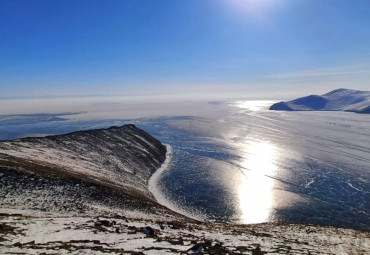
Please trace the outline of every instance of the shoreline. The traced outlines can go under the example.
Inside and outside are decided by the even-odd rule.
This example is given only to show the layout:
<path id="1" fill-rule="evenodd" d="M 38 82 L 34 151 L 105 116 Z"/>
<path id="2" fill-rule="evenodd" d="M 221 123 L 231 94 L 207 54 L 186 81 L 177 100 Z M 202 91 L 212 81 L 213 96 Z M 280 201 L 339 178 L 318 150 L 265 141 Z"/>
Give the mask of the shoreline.
<path id="1" fill-rule="evenodd" d="M 166 196 L 162 188 L 160 187 L 159 182 L 161 175 L 167 170 L 172 159 L 173 152 L 172 147 L 168 144 L 162 144 L 165 145 L 167 150 L 166 152 L 166 156 L 165 160 L 162 164 L 151 176 L 148 181 L 148 189 L 155 199 L 157 203 L 169 209 L 170 210 L 180 214 L 191 219 L 196 220 L 203 221 L 204 219 L 198 215 L 195 215 L 185 210 L 180 207 Z"/>

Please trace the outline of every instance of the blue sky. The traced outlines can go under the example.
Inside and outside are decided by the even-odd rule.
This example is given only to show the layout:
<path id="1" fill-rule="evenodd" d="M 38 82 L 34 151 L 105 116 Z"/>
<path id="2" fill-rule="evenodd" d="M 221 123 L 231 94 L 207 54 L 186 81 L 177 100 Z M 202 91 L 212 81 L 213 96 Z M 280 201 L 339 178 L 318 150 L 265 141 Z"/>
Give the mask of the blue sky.
<path id="1" fill-rule="evenodd" d="M 370 0 L 178 0 L 136 0 L 108 1 L 104 0 L 56 1 L 41 0 L 33 1 L 1 0 L 0 5 L 0 97 L 28 97 L 145 94 L 225 94 L 239 96 L 263 95 L 267 98 L 288 94 L 322 93 L 340 87 L 370 90 Z"/>

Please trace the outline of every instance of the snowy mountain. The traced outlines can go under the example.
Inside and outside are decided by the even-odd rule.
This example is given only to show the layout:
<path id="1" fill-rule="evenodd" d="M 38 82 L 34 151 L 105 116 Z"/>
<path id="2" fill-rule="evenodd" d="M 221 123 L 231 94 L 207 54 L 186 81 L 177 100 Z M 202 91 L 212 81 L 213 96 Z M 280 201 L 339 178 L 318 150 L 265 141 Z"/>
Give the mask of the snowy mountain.
<path id="1" fill-rule="evenodd" d="M 281 102 L 273 104 L 269 109 L 272 110 L 295 111 L 344 111 L 360 113 L 370 113 L 370 91 L 361 91 L 345 89 L 337 89 L 323 95 L 312 95 L 296 99 L 291 101 L 285 102 Z"/>

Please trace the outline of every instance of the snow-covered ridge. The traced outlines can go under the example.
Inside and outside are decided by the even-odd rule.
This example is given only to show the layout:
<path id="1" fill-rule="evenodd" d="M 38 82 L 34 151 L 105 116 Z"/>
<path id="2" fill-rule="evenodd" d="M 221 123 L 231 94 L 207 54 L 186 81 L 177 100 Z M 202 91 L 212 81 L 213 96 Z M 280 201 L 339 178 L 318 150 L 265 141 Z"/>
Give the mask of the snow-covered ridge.
<path id="1" fill-rule="evenodd" d="M 123 126 L 104 129 L 81 131 L 63 135 L 50 136 L 39 138 L 25 138 L 9 141 L 0 142 L 0 165 L 32 173 L 46 177 L 69 178 L 74 178 L 122 190 L 131 194 L 142 195 L 146 197 L 152 197 L 148 189 L 148 179 L 164 161 L 166 156 L 166 147 L 157 140 L 134 125 L 125 125 Z"/>
<path id="2" fill-rule="evenodd" d="M 279 102 L 272 105 L 269 109 L 272 110 L 297 111 L 344 111 L 360 113 L 370 113 L 370 91 L 362 91 L 346 89 L 337 89 L 323 95 L 312 95 L 304 97 L 299 98 L 291 101 L 285 102 Z"/>

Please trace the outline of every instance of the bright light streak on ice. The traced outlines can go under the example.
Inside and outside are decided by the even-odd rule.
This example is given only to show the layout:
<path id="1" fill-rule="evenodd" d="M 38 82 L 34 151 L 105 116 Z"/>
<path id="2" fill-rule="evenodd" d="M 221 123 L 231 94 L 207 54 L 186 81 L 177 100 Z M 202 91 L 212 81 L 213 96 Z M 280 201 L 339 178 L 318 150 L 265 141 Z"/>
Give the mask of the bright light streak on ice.
<path id="1" fill-rule="evenodd" d="M 240 174 L 239 181 L 237 189 L 242 222 L 247 224 L 264 222 L 268 220 L 274 199 L 273 189 L 274 181 L 270 176 L 275 174 L 277 169 L 276 162 L 277 155 L 276 148 L 273 144 L 263 141 L 251 141 L 246 143 L 245 152 L 245 159 L 242 165 L 244 169 Z"/>
<path id="2" fill-rule="evenodd" d="M 266 109 L 276 101 L 260 100 L 249 100 L 247 101 L 236 101 L 233 105 L 240 108 L 250 110 L 248 111 L 253 111 L 253 112 L 262 110 Z"/>

